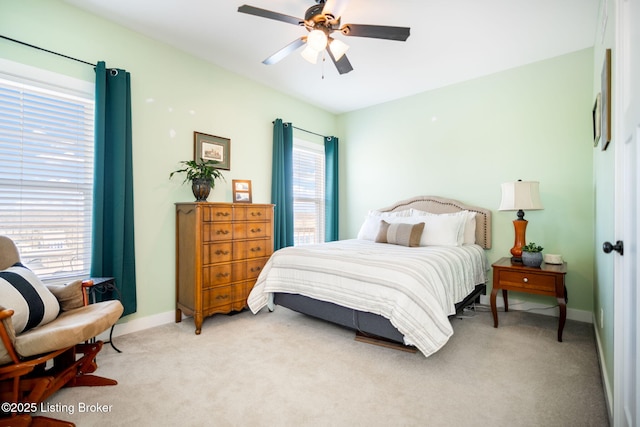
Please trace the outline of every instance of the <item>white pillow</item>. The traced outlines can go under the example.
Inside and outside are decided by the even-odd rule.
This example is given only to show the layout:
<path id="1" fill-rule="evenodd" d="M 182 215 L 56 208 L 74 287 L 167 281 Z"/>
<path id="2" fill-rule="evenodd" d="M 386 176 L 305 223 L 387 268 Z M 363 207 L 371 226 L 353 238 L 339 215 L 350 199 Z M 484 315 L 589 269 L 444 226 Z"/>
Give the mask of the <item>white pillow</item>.
<path id="1" fill-rule="evenodd" d="M 421 246 L 461 246 L 464 241 L 464 228 L 467 215 L 467 211 L 448 214 L 437 214 L 411 209 L 412 218 L 426 223 L 421 242 Z"/>
<path id="2" fill-rule="evenodd" d="M 380 228 L 380 221 L 383 219 L 399 218 L 410 217 L 410 211 L 408 210 L 393 212 L 383 212 L 371 210 L 365 218 L 357 235 L 357 239 L 375 241 Z"/>
<path id="3" fill-rule="evenodd" d="M 465 222 L 464 227 L 464 231 L 463 244 L 476 244 L 476 218 L 477 214 L 476 212 L 466 211 L 467 213 Z"/>

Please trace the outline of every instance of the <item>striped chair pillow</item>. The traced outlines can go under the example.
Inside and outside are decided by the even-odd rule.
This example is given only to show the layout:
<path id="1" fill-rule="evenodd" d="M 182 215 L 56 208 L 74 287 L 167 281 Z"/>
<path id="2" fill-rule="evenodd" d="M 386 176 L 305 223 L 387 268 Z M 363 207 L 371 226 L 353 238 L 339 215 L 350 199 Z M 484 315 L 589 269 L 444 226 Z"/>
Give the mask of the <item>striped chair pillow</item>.
<path id="1" fill-rule="evenodd" d="M 32 271 L 20 263 L 0 272 L 0 300 L 3 306 L 14 311 L 12 321 L 16 334 L 20 334 L 38 326 L 45 324 L 53 320 L 58 316 L 60 308 L 58 301 L 55 297 Z"/>

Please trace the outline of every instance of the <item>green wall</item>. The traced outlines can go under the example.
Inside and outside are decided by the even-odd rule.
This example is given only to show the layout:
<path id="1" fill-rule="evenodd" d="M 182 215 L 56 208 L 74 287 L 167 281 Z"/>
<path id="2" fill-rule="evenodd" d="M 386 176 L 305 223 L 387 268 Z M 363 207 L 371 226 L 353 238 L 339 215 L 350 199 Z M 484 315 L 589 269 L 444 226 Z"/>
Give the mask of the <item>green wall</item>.
<path id="1" fill-rule="evenodd" d="M 138 298 L 138 312 L 126 320 L 167 312 L 175 309 L 175 225 L 174 202 L 194 200 L 188 185 L 181 185 L 182 179 L 169 180 L 169 173 L 177 168 L 179 160 L 193 159 L 193 131 L 231 138 L 231 170 L 224 173 L 227 182 L 219 183 L 209 197 L 210 201 L 232 201 L 231 179 L 252 179 L 254 203 L 270 202 L 272 127 L 270 122 L 279 117 L 302 128 L 328 135 L 337 134 L 337 117 L 332 114 L 248 80 L 223 69 L 56 0 L 0 0 L 0 34 L 93 63 L 104 59 L 109 67 L 123 68 L 131 73 L 132 88 L 135 225 Z M 0 39 L 0 57 L 70 75 L 89 81 L 94 81 L 94 68 Z"/>
<path id="2" fill-rule="evenodd" d="M 508 255 L 514 239 L 512 220 L 516 218 L 515 212 L 497 212 L 501 197 L 500 183 L 519 179 L 539 181 L 544 210 L 527 212 L 527 239 L 545 247 L 545 252 L 562 254 L 568 265 L 569 308 L 586 311 L 589 318 L 593 305 L 593 258 L 594 248 L 591 123 L 593 64 L 593 50 L 589 49 L 577 52 L 343 115 L 340 119 L 344 163 L 342 167 L 343 190 L 341 204 L 342 238 L 355 237 L 367 211 L 389 205 L 395 201 L 417 195 L 438 195 L 493 209 L 493 249 L 487 253 L 491 262 Z M 554 305 L 548 298 L 519 295 L 520 299 Z"/>

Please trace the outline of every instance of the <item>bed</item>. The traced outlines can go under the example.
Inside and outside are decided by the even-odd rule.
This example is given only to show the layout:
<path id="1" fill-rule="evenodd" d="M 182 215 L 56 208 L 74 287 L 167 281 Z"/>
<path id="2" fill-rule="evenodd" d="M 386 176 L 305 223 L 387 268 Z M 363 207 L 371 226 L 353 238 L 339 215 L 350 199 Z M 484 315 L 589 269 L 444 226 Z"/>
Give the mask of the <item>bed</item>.
<path id="1" fill-rule="evenodd" d="M 485 293 L 489 265 L 484 251 L 491 247 L 491 210 L 464 204 L 455 200 L 432 196 L 418 196 L 375 211 L 370 211 L 363 222 L 357 238 L 334 242 L 285 248 L 276 251 L 266 264 L 248 298 L 249 308 L 255 313 L 266 307 L 273 312 L 277 305 L 353 329 L 362 337 L 372 337 L 417 348 L 427 357 L 443 347 L 454 332 L 448 318 Z"/>

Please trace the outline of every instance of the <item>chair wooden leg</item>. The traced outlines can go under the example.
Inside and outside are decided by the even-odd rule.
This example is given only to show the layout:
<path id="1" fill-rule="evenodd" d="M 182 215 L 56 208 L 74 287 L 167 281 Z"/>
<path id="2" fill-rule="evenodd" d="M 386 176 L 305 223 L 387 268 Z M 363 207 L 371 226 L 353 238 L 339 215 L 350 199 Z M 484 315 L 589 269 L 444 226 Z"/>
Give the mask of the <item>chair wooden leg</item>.
<path id="1" fill-rule="evenodd" d="M 47 417 L 32 417 L 26 413 L 9 418 L 0 418 L 0 427 L 75 427 L 74 423 L 62 420 L 59 420 Z"/>
<path id="2" fill-rule="evenodd" d="M 75 424 L 71 422 L 46 417 L 36 416 L 38 417 L 33 417 L 33 421 L 30 427 L 75 427 Z"/>

